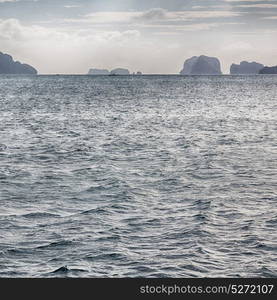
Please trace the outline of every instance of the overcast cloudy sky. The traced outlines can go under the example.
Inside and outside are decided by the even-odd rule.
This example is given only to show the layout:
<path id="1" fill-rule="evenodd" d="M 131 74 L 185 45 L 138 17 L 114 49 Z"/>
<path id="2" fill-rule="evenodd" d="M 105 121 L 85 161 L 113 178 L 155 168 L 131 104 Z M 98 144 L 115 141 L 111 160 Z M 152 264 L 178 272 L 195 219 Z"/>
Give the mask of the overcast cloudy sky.
<path id="1" fill-rule="evenodd" d="M 242 60 L 254 60 L 267 65 L 277 65 L 277 0 L 122 0 L 0 0 L 0 51 L 11 54 L 15 59 L 32 64 L 42 73 L 87 73 L 89 68 L 106 68 L 125 67 L 132 71 L 141 71 L 145 73 L 178 73 L 182 67 L 184 60 L 194 55 L 204 54 L 217 57 L 221 60 L 224 72 L 229 72 L 229 67 L 232 62 L 238 63 Z"/>

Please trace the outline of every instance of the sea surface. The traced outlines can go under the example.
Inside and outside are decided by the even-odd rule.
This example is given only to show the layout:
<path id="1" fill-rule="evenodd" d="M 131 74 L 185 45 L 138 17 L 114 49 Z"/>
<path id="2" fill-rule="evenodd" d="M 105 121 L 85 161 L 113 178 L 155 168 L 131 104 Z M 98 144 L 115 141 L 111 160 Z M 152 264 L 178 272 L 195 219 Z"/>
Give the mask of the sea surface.
<path id="1" fill-rule="evenodd" d="M 0 76 L 0 277 L 277 277 L 277 76 L 254 76 L 7 76 Z"/>

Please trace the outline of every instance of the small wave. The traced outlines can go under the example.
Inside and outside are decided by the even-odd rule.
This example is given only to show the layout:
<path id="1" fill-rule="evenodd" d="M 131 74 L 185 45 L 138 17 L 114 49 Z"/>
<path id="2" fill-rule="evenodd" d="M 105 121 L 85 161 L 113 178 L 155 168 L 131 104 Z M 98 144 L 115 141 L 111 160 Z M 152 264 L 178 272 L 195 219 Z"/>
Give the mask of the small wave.
<path id="1" fill-rule="evenodd" d="M 50 273 L 68 273 L 70 271 L 67 266 L 63 266 L 57 269 Z"/>
<path id="2" fill-rule="evenodd" d="M 96 209 L 92 209 L 81 212 L 80 214 L 84 215 L 97 214 L 103 214 L 108 213 L 107 210 L 106 210 L 102 208 L 94 208 Z"/>
<path id="3" fill-rule="evenodd" d="M 22 256 L 26 255 L 29 251 L 28 251 L 29 249 L 13 248 L 12 249 L 8 249 L 3 252 L 5 254 L 15 256 Z"/>
<path id="4" fill-rule="evenodd" d="M 50 244 L 40 246 L 35 249 L 42 249 L 57 248 L 61 248 L 69 246 L 73 244 L 73 242 L 72 241 L 68 241 L 64 240 L 64 241 L 55 242 L 49 243 Z"/>
<path id="5" fill-rule="evenodd" d="M 124 255 L 120 253 L 105 253 L 107 254 L 102 254 L 94 256 L 87 256 L 86 259 L 90 261 L 96 261 L 101 260 L 99 261 L 106 260 L 113 260 L 111 261 L 118 260 L 123 260 L 125 259 L 125 255 Z"/>
<path id="6" fill-rule="evenodd" d="M 87 272 L 86 270 L 80 269 L 71 269 L 66 266 L 63 266 L 49 273 L 52 274 L 63 274 L 61 275 L 71 273 Z"/>
<path id="7" fill-rule="evenodd" d="M 0 144 L 0 151 L 3 151 L 7 149 L 7 146 L 4 144 Z"/>
<path id="8" fill-rule="evenodd" d="M 221 138 L 223 139 L 219 139 L 217 142 L 218 145 L 227 145 L 238 144 L 240 143 L 236 140 L 232 138 Z"/>
<path id="9" fill-rule="evenodd" d="M 48 213 L 44 213 L 37 212 L 33 213 L 30 213 L 22 215 L 22 217 L 27 218 L 33 219 L 40 218 L 60 218 L 60 216 L 56 214 Z"/>
<path id="10" fill-rule="evenodd" d="M 150 273 L 156 271 L 156 270 L 147 266 L 142 266 L 144 265 L 135 267 L 133 268 L 140 273 Z"/>
<path id="11" fill-rule="evenodd" d="M 260 268 L 258 271 L 257 269 L 258 273 L 259 278 L 260 277 L 275 278 L 276 278 L 277 274 L 275 270 L 275 272 L 266 267 L 264 267 Z"/>

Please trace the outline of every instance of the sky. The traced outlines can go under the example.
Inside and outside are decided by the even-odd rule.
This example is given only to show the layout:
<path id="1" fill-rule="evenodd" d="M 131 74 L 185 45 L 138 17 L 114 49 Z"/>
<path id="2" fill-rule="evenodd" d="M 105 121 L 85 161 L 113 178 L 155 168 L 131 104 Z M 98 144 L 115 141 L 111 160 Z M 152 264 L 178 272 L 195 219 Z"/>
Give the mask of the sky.
<path id="1" fill-rule="evenodd" d="M 185 60 L 190 57 L 201 54 L 220 58 L 223 72 L 228 74 L 231 63 L 238 63 L 243 60 L 259 62 L 269 66 L 277 65 L 277 0 L 121 0 L 0 0 L 0 52 L 11 54 L 14 59 L 30 64 L 39 70 L 39 74 L 86 74 L 90 68 L 100 68 L 111 69 L 119 67 L 127 68 L 132 72 L 140 71 L 144 73 L 157 74 L 174 74 L 179 73 Z"/>

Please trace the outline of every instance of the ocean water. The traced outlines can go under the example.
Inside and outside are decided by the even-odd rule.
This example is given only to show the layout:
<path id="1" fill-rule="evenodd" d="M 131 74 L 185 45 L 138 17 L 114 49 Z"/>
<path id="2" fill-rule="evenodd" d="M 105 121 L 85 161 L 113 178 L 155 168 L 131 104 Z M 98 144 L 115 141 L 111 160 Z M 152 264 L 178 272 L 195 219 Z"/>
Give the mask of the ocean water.
<path id="1" fill-rule="evenodd" d="M 277 76 L 120 76 L 116 77 L 70 76 L 0 76 L 0 277 L 277 277 Z"/>

